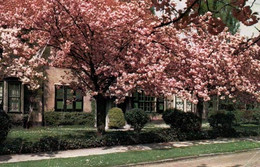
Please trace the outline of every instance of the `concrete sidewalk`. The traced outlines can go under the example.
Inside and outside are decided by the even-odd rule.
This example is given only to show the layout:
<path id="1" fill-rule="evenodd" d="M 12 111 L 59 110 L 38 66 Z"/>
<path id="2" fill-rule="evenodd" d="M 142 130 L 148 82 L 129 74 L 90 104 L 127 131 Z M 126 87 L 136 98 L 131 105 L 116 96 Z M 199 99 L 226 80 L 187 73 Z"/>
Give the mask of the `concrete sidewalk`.
<path id="1" fill-rule="evenodd" d="M 228 138 L 230 139 L 226 139 L 204 140 L 197 141 L 175 142 L 161 143 L 149 144 L 133 145 L 129 146 L 125 146 L 105 147 L 93 148 L 83 149 L 73 150 L 61 151 L 45 153 L 25 154 L 21 154 L 9 155 L 0 156 L 0 164 L 3 163 L 19 162 L 26 161 L 30 161 L 41 160 L 59 158 L 65 158 L 76 157 L 93 155 L 97 155 L 124 152 L 138 150 L 145 150 L 160 149 L 167 148 L 180 147 L 184 147 L 202 144 L 226 143 L 238 141 L 243 141 L 247 140 L 256 141 L 260 141 L 259 139 L 249 138 L 232 139 Z"/>

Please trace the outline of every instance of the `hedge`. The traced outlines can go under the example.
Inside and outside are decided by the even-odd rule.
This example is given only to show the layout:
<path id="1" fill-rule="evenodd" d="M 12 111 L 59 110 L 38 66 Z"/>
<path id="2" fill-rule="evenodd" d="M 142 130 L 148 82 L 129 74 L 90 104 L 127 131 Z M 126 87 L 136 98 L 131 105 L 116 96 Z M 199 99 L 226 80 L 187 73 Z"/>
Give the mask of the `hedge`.
<path id="1" fill-rule="evenodd" d="M 9 138 L 1 145 L 0 143 L 0 155 L 13 154 L 36 153 L 43 152 L 64 150 L 75 149 L 88 148 L 101 147 L 123 145 L 145 144 L 152 143 L 157 143 L 179 141 L 184 141 L 212 139 L 219 137 L 215 132 L 211 130 L 207 131 L 187 132 L 180 133 L 169 128 L 164 129 L 160 128 L 156 129 L 142 131 L 138 134 L 133 131 L 111 131 L 102 136 L 97 136 L 96 131 L 90 131 L 85 134 L 81 136 L 45 136 L 41 138 L 36 140 L 32 140 L 23 138 Z M 240 133 L 236 133 L 240 136 L 255 136 L 260 134 L 249 132 L 244 132 Z"/>
<path id="2" fill-rule="evenodd" d="M 45 122 L 47 126 L 52 126 L 69 125 L 84 125 L 88 126 L 93 127 L 94 125 L 95 118 L 93 113 L 75 112 L 45 112 Z"/>
<path id="3" fill-rule="evenodd" d="M 208 117 L 211 117 L 209 116 L 214 115 L 218 113 L 229 114 L 234 114 L 235 119 L 234 122 L 237 125 L 242 124 L 240 123 L 245 124 L 249 123 L 256 124 L 260 124 L 260 109 L 253 109 L 251 110 L 236 110 L 232 111 L 220 110 L 216 112 L 210 111 Z"/>
<path id="4" fill-rule="evenodd" d="M 142 131 L 138 134 L 133 131 L 118 131 L 108 132 L 104 135 L 100 137 L 97 136 L 96 133 L 91 133 L 86 137 L 78 137 L 70 136 L 72 137 L 56 136 L 46 136 L 36 141 L 32 141 L 27 139 L 18 138 L 10 139 L 6 140 L 2 145 L 0 143 L 0 155 L 13 154 L 35 153 L 53 151 L 74 149 L 89 148 L 110 146 L 123 145 L 146 144 L 151 143 L 168 142 L 173 141 L 194 140 L 209 139 L 215 136 L 211 136 L 214 133 L 206 132 L 186 133 L 178 134 L 170 129 L 156 129 L 148 131 Z"/>
<path id="5" fill-rule="evenodd" d="M 2 111 L 0 111 L 0 142 L 1 144 L 4 140 L 5 141 L 6 138 L 11 127 L 11 124 L 9 116 L 4 112 Z"/>

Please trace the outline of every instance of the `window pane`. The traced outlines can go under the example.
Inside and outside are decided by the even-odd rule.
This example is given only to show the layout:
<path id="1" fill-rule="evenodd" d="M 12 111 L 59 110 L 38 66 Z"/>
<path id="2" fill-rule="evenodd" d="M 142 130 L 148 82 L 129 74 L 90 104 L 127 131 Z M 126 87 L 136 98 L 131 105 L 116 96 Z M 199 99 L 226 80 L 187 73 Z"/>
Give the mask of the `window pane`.
<path id="1" fill-rule="evenodd" d="M 161 103 L 159 105 L 159 110 L 164 110 L 164 105 L 165 104 Z"/>
<path id="2" fill-rule="evenodd" d="M 192 105 L 190 101 L 187 101 L 187 109 L 185 109 L 189 112 L 193 111 L 192 110 Z"/>
<path id="3" fill-rule="evenodd" d="M 63 99 L 64 97 L 64 91 L 63 87 L 56 86 L 58 87 L 56 87 L 56 91 L 57 95 L 56 93 L 56 99 Z"/>
<path id="4" fill-rule="evenodd" d="M 134 103 L 134 108 L 138 108 L 138 103 Z"/>
<path id="5" fill-rule="evenodd" d="M 63 107 L 63 101 L 57 101 L 56 105 L 57 103 L 57 109 L 61 110 L 65 109 Z"/>
<path id="6" fill-rule="evenodd" d="M 134 101 L 138 101 L 138 92 L 134 92 L 133 95 Z"/>
<path id="7" fill-rule="evenodd" d="M 77 90 L 76 93 L 76 100 L 82 100 L 83 99 L 82 94 L 83 93 L 79 90 Z"/>
<path id="8" fill-rule="evenodd" d="M 184 106 L 184 103 L 182 99 L 177 97 L 176 98 L 176 109 L 181 110 L 183 110 Z"/>
<path id="9" fill-rule="evenodd" d="M 67 88 L 67 99 L 71 99 L 69 100 L 73 99 L 73 95 L 74 93 L 73 89 Z"/>
<path id="10" fill-rule="evenodd" d="M 20 96 L 21 96 L 20 83 L 18 82 L 9 82 L 8 87 L 8 111 L 11 112 L 20 112 L 20 99 L 21 101 Z"/>
<path id="11" fill-rule="evenodd" d="M 67 108 L 68 110 L 72 110 L 73 108 L 73 104 L 71 103 L 67 103 Z"/>
<path id="12" fill-rule="evenodd" d="M 76 110 L 82 110 L 82 102 L 76 102 Z"/>
<path id="13" fill-rule="evenodd" d="M 20 99 L 18 98 L 10 98 L 9 101 L 9 111 L 12 112 L 19 112 L 20 110 Z"/>
<path id="14" fill-rule="evenodd" d="M 18 83 L 10 83 L 9 86 L 9 97 L 20 97 L 20 84 Z"/>

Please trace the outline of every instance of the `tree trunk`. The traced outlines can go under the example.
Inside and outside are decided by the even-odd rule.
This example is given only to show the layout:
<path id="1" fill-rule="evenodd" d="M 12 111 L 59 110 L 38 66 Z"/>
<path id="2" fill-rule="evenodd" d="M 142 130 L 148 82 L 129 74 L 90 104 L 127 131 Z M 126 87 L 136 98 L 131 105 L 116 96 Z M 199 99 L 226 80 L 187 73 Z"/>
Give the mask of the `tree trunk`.
<path id="1" fill-rule="evenodd" d="M 200 123 L 202 126 L 203 109 L 203 101 L 200 97 L 198 100 L 197 109 L 197 114 L 200 119 Z"/>
<path id="2" fill-rule="evenodd" d="M 103 95 L 99 94 L 98 95 L 94 97 L 96 101 L 96 122 L 98 135 L 103 135 L 105 133 L 106 117 L 106 99 Z"/>
<path id="3" fill-rule="evenodd" d="M 204 114 L 203 112 L 203 118 L 207 120 L 208 119 L 209 109 L 209 103 L 207 102 L 203 102 L 203 110 Z"/>

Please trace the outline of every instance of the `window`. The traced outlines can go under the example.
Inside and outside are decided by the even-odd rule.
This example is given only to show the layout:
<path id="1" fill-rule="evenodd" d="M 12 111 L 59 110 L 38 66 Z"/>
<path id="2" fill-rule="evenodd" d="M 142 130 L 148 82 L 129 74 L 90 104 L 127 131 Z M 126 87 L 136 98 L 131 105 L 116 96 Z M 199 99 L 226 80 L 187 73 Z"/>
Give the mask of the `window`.
<path id="1" fill-rule="evenodd" d="M 9 82 L 8 87 L 8 111 L 11 112 L 21 112 L 21 86 L 20 82 Z"/>
<path id="2" fill-rule="evenodd" d="M 163 113 L 164 109 L 164 98 L 157 98 L 157 112 L 159 113 Z"/>
<path id="3" fill-rule="evenodd" d="M 192 103 L 189 101 L 187 101 L 187 110 L 186 108 L 187 112 L 192 112 Z"/>
<path id="4" fill-rule="evenodd" d="M 4 94 L 3 96 L 4 90 L 4 86 L 3 82 L 0 82 L 0 110 L 3 110 L 3 98 Z"/>
<path id="5" fill-rule="evenodd" d="M 184 111 L 184 101 L 180 98 L 176 96 L 176 109 Z"/>
<path id="6" fill-rule="evenodd" d="M 146 96 L 143 92 L 141 93 L 135 92 L 133 95 L 133 108 L 139 108 L 145 111 L 150 112 L 154 112 L 156 107 L 157 107 L 157 111 L 163 111 L 163 107 L 164 107 L 163 103 L 163 99 L 160 98 L 156 100 L 158 101 L 156 102 L 155 98 L 150 96 Z"/>
<path id="7" fill-rule="evenodd" d="M 83 99 L 82 92 L 79 90 L 74 91 L 73 89 L 68 86 L 55 86 L 55 111 L 83 111 Z"/>

